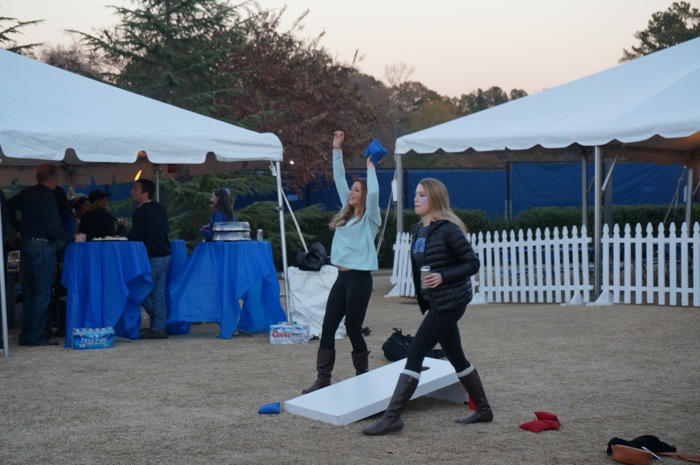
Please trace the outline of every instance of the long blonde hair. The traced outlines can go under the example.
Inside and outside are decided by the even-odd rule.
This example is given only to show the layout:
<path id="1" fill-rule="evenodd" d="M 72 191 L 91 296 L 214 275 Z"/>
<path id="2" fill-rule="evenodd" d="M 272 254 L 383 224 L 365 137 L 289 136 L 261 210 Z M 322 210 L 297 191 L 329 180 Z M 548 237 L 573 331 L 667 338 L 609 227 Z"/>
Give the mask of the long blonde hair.
<path id="1" fill-rule="evenodd" d="M 466 233 L 467 229 L 463 222 L 453 212 L 450 207 L 449 195 L 446 186 L 440 181 L 433 178 L 424 178 L 419 183 L 423 188 L 429 200 L 433 217 L 437 220 L 446 220 L 455 224 L 461 228 Z"/>
<path id="2" fill-rule="evenodd" d="M 349 202 L 335 215 L 329 224 L 331 230 L 334 230 L 345 225 L 349 221 L 356 216 L 358 217 L 358 221 L 362 219 L 366 210 L 367 186 L 367 182 L 366 178 L 356 178 L 353 184 L 356 182 L 360 184 L 361 192 L 361 197 L 360 204 L 356 207 L 351 206 Z"/>

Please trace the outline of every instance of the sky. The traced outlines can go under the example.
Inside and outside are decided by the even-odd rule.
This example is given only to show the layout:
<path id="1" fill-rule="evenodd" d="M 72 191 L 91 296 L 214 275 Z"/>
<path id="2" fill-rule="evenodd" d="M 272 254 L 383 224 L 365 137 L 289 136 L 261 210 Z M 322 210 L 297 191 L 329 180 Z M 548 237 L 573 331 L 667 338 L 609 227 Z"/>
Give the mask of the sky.
<path id="1" fill-rule="evenodd" d="M 361 72 L 386 82 L 387 66 L 403 66 L 414 71 L 408 79 L 420 82 L 428 88 L 448 97 L 458 97 L 476 90 L 498 86 L 506 92 L 516 88 L 531 94 L 617 66 L 624 50 L 639 44 L 633 33 L 646 29 L 653 13 L 667 10 L 674 0 L 342 0 L 258 0 L 259 6 L 269 10 L 278 10 L 286 6 L 280 30 L 285 31 L 308 9 L 296 36 L 306 40 L 324 34 L 319 43 L 339 62 L 351 64 L 356 54 L 362 59 L 355 64 Z M 0 16 L 27 20 L 44 19 L 44 24 L 24 27 L 22 36 L 14 36 L 19 43 L 43 42 L 54 45 L 70 45 L 74 38 L 63 31 L 70 29 L 91 33 L 97 28 L 115 25 L 119 18 L 105 5 L 136 6 L 131 0 L 0 0 Z M 698 8 L 698 0 L 690 0 L 691 7 Z"/>

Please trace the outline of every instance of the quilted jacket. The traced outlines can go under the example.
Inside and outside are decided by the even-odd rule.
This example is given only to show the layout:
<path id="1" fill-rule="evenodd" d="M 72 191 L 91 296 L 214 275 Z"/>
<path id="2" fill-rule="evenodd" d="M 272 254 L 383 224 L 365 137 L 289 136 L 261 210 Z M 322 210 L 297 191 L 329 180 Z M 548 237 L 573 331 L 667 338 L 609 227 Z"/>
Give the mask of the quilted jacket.
<path id="1" fill-rule="evenodd" d="M 425 265 L 431 266 L 431 272 L 440 272 L 444 282 L 437 287 L 429 290 L 429 300 L 422 299 L 420 289 L 420 271 L 412 257 L 413 278 L 420 308 L 423 314 L 430 309 L 440 313 L 463 309 L 472 299 L 472 287 L 470 277 L 477 273 L 481 263 L 462 230 L 455 224 L 445 220 L 438 220 L 430 224 L 425 243 Z M 421 223 L 412 226 L 412 238 L 411 251 Z"/>

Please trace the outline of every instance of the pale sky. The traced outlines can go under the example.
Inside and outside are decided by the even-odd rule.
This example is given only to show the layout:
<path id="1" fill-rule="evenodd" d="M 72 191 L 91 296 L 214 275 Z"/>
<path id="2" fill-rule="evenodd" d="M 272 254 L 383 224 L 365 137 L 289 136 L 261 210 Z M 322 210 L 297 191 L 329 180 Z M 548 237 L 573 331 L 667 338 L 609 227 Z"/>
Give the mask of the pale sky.
<path id="1" fill-rule="evenodd" d="M 310 39 L 325 31 L 320 43 L 338 61 L 349 63 L 357 50 L 363 59 L 358 65 L 359 70 L 385 82 L 385 67 L 402 63 L 416 69 L 410 78 L 443 95 L 457 97 L 480 88 L 500 87 L 507 92 L 516 87 L 532 94 L 616 66 L 624 50 L 639 44 L 632 34 L 646 28 L 653 12 L 668 10 L 673 0 L 304 0 L 258 0 L 264 9 L 278 9 L 286 5 L 282 29 L 286 31 L 305 10 L 310 10 L 297 37 Z M 63 30 L 72 29 L 90 33 L 96 28 L 114 25 L 119 20 L 106 5 L 135 6 L 130 0 L 0 0 L 0 16 L 24 20 L 45 19 L 44 24 L 24 28 L 24 36 L 14 36 L 19 43 L 41 42 L 65 45 L 72 43 L 72 38 Z M 690 0 L 691 7 L 698 8 L 698 0 Z"/>

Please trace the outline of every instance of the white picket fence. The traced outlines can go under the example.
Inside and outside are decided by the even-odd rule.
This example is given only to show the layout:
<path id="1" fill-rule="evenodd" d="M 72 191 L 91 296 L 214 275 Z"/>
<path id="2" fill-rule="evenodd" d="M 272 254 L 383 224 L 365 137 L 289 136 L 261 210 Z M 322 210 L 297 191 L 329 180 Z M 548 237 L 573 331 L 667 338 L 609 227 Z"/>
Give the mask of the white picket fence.
<path id="1" fill-rule="evenodd" d="M 608 225 L 604 226 L 602 234 L 601 281 L 600 296 L 594 296 L 594 272 L 592 239 L 584 228 L 546 230 L 468 234 L 469 239 L 481 261 L 480 271 L 472 280 L 475 295 L 472 303 L 549 303 L 603 305 L 623 303 L 693 306 L 700 306 L 700 225 L 695 223 L 691 234 L 684 223 L 679 232 L 673 224 L 667 229 L 661 223 L 655 230 L 650 223 L 644 232 L 639 223 L 634 229 L 626 224 L 622 236 L 619 225 L 615 225 L 611 235 Z M 391 282 L 394 286 L 387 296 L 415 296 L 410 263 L 410 234 L 400 233 L 394 246 L 394 262 Z"/>

